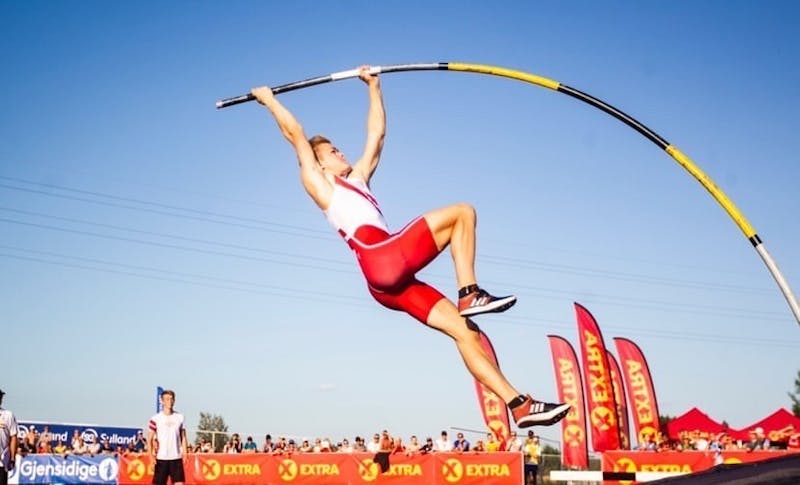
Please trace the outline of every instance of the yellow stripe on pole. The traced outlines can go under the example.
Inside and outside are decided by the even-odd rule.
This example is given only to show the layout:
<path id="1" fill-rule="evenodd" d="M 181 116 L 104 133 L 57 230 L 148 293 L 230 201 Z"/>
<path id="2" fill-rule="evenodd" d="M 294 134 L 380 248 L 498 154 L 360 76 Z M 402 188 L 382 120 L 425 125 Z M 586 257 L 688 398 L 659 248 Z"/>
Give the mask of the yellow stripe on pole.
<path id="1" fill-rule="evenodd" d="M 745 217 L 734 204 L 716 185 L 710 177 L 706 174 L 690 159 L 677 148 L 673 145 L 669 145 L 665 151 L 673 158 L 697 180 L 700 182 L 725 210 L 744 233 L 748 240 L 757 233 Z"/>
<path id="2" fill-rule="evenodd" d="M 521 71 L 494 66 L 475 64 L 455 63 L 451 62 L 447 64 L 448 70 L 457 71 L 473 72 L 477 73 L 488 74 L 515 79 L 531 83 L 554 90 L 557 90 L 560 84 L 553 80 Z"/>

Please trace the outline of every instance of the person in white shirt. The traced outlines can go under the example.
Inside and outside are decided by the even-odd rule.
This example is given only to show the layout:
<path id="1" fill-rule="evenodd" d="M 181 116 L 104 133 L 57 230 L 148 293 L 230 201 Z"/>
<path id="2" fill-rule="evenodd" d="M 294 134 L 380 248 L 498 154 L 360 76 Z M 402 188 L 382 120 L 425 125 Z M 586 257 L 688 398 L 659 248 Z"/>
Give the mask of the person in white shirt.
<path id="1" fill-rule="evenodd" d="M 447 452 L 452 451 L 453 447 L 452 443 L 448 440 L 448 436 L 446 431 L 441 431 L 441 437 L 435 441 L 434 451 L 439 452 Z"/>
<path id="2" fill-rule="evenodd" d="M 0 407 L 0 485 L 7 485 L 8 481 L 8 476 L 13 470 L 15 466 L 15 460 L 18 448 L 18 429 L 16 419 L 12 412 Z M 5 393 L 0 389 L 0 406 L 2 402 Z"/>
<path id="3" fill-rule="evenodd" d="M 180 413 L 174 411 L 175 393 L 171 390 L 164 390 L 160 396 L 162 411 L 151 418 L 149 422 L 148 447 L 151 457 L 155 462 L 153 484 L 160 485 L 166 485 L 169 478 L 174 485 L 182 485 L 185 481 L 185 476 L 182 457 L 188 453 L 187 446 L 188 445 L 184 425 L 184 416 Z"/>
<path id="4" fill-rule="evenodd" d="M 515 431 L 511 431 L 509 437 L 506 441 L 505 446 L 505 451 L 514 452 L 521 452 L 523 448 L 524 444 Z"/>
<path id="5" fill-rule="evenodd" d="M 380 449 L 380 436 L 379 434 L 375 434 L 372 441 L 366 445 L 366 451 L 370 453 L 376 453 L 381 450 Z"/>
<path id="6" fill-rule="evenodd" d="M 695 450 L 701 451 L 705 451 L 708 449 L 709 443 L 705 436 L 701 435 L 700 437 L 695 440 Z"/>
<path id="7" fill-rule="evenodd" d="M 320 445 L 320 451 L 323 452 L 330 452 L 331 450 L 331 441 L 329 438 L 325 437 L 326 438 L 322 438 Z"/>

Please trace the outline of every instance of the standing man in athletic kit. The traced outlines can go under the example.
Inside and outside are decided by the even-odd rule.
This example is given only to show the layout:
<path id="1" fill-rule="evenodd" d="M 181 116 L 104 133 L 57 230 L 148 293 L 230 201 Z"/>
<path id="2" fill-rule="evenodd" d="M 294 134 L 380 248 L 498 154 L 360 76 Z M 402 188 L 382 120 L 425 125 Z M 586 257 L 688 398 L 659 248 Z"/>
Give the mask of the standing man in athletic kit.
<path id="1" fill-rule="evenodd" d="M 375 198 L 369 188 L 369 182 L 378 164 L 384 142 L 386 123 L 379 78 L 369 73 L 369 66 L 361 66 L 358 77 L 368 86 L 369 102 L 366 145 L 363 154 L 353 166 L 327 138 L 320 136 L 307 139 L 302 127 L 292 114 L 276 99 L 269 87 L 254 88 L 251 92 L 258 102 L 269 109 L 282 133 L 295 149 L 299 161 L 301 181 L 306 191 L 355 253 L 372 295 L 381 304 L 389 308 L 406 312 L 421 322 L 452 337 L 466 365 L 473 376 L 507 403 L 519 427 L 554 424 L 564 417 L 570 408 L 569 404 L 555 404 L 536 401 L 514 389 L 481 346 L 478 328 L 468 317 L 484 313 L 505 311 L 517 301 L 515 296 L 495 297 L 477 285 L 474 266 L 476 213 L 470 205 L 457 204 L 434 210 L 415 219 L 398 232 L 391 233 Z M 415 275 L 448 246 L 453 257 L 459 296 L 458 307 L 434 288 L 416 279 Z"/>
<path id="2" fill-rule="evenodd" d="M 155 461 L 153 484 L 158 485 L 166 485 L 170 478 L 173 485 L 182 485 L 185 481 L 185 476 L 183 464 L 183 458 L 188 453 L 186 433 L 184 425 L 184 416 L 174 410 L 175 394 L 173 390 L 163 390 L 160 397 L 162 408 L 161 412 L 153 416 L 149 421 L 148 450 L 151 456 Z"/>
<path id="3" fill-rule="evenodd" d="M 7 485 L 9 476 L 14 470 L 19 441 L 18 434 L 18 427 L 16 419 L 12 411 L 4 409 L 0 406 L 0 485 Z M 5 393 L 0 389 L 0 404 L 1 406 Z"/>

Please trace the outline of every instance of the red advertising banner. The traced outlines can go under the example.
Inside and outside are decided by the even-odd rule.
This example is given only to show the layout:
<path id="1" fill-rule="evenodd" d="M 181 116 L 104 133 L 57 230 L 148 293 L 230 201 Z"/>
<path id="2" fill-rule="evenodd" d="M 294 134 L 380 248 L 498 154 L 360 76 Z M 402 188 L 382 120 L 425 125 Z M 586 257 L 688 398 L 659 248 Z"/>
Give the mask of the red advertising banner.
<path id="1" fill-rule="evenodd" d="M 149 455 L 142 454 L 120 455 L 119 460 L 118 483 L 123 484 L 135 484 L 152 483 L 154 472 L 154 464 Z M 187 461 L 184 457 L 184 468 L 187 469 Z"/>
<path id="2" fill-rule="evenodd" d="M 652 436 L 655 441 L 659 428 L 659 416 L 656 396 L 650 372 L 645 358 L 640 348 L 633 341 L 623 338 L 615 337 L 614 340 L 620 360 L 621 370 L 626 386 L 628 401 L 632 405 L 633 431 L 639 444 L 646 443 L 648 434 Z"/>
<path id="3" fill-rule="evenodd" d="M 572 408 L 561 422 L 562 432 L 562 466 L 588 470 L 589 463 L 588 454 L 588 441 L 584 395 L 579 366 L 575 352 L 570 343 L 562 337 L 554 335 L 548 335 L 555 373 L 557 387 L 558 401 L 570 404 Z"/>
<path id="4" fill-rule="evenodd" d="M 433 482 L 427 482 L 423 480 L 408 483 L 467 484 L 512 484 L 516 485 L 522 483 L 522 470 L 523 462 L 521 453 L 503 452 L 501 453 L 462 454 L 446 453 L 436 453 L 424 455 L 433 462 Z M 486 462 L 485 458 L 490 458 L 491 462 Z"/>
<path id="5" fill-rule="evenodd" d="M 366 453 L 306 453 L 287 455 L 277 455 L 257 453 L 243 454 L 193 454 L 183 459 L 187 485 L 198 484 L 247 484 L 260 485 L 275 484 L 280 485 L 311 484 L 315 485 L 385 483 L 399 485 L 425 483 L 447 485 L 455 483 L 467 485 L 506 485 L 522 483 L 522 453 L 496 452 L 492 453 L 436 453 L 411 455 L 397 454 L 391 456 L 388 472 L 381 473 L 377 464 L 373 463 L 373 455 Z M 153 466 L 149 455 L 131 455 L 119 457 L 119 484 L 150 484 L 153 478 Z"/>
<path id="6" fill-rule="evenodd" d="M 727 464 L 748 463 L 783 456 L 787 453 L 783 451 L 756 451 L 752 452 L 735 450 L 737 451 L 722 451 L 719 457 L 715 452 L 707 451 L 663 452 L 633 451 L 610 451 L 602 454 L 602 472 L 672 472 L 691 473 L 701 471 L 723 463 Z"/>
<path id="7" fill-rule="evenodd" d="M 475 382 L 479 406 L 481 410 L 487 428 L 492 431 L 497 439 L 503 444 L 509 436 L 510 428 L 509 412 L 506 403 L 490 390 L 476 379 Z M 497 357 L 489 338 L 480 330 L 480 337 L 482 347 L 492 361 L 499 367 Z"/>
<path id="8" fill-rule="evenodd" d="M 609 365 L 612 384 L 613 389 L 620 435 L 620 449 L 627 450 L 631 449 L 630 442 L 630 429 L 628 415 L 628 404 L 625 393 L 620 368 L 613 354 L 607 351 L 607 357 Z"/>
<path id="9" fill-rule="evenodd" d="M 587 397 L 588 413 L 591 431 L 592 448 L 599 453 L 608 450 L 616 450 L 620 448 L 620 435 L 613 389 L 607 355 L 601 332 L 597 323 L 589 311 L 579 304 L 575 303 L 577 322 L 583 369 L 583 375 Z"/>

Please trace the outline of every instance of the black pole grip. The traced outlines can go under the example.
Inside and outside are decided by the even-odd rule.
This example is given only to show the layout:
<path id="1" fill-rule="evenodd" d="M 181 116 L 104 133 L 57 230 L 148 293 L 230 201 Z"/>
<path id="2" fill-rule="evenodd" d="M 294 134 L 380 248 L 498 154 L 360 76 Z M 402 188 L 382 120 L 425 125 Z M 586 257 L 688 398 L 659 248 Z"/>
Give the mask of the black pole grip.
<path id="1" fill-rule="evenodd" d="M 248 93 L 243 95 L 238 96 L 221 100 L 216 102 L 216 108 L 219 109 L 243 103 L 255 100 L 255 98 L 252 94 Z"/>
<path id="2" fill-rule="evenodd" d="M 312 86 L 329 82 L 333 80 L 331 76 L 327 75 L 286 84 L 271 88 L 274 95 L 276 95 L 287 92 Z M 224 99 L 220 101 L 217 101 L 216 106 L 219 109 L 255 100 L 255 97 L 251 94 L 246 94 L 235 97 Z"/>

